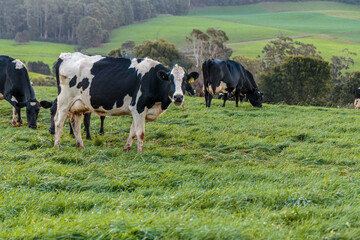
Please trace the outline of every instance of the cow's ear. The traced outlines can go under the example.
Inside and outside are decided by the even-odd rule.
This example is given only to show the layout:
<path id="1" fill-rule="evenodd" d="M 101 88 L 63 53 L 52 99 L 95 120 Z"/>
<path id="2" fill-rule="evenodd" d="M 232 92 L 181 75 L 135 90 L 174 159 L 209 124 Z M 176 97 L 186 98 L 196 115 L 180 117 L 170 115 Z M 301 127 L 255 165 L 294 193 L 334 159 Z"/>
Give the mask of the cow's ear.
<path id="1" fill-rule="evenodd" d="M 53 103 L 54 102 L 44 101 L 40 101 L 39 105 L 44 108 L 47 109 L 52 107 Z"/>
<path id="2" fill-rule="evenodd" d="M 18 108 L 22 108 L 26 106 L 27 106 L 27 102 L 20 102 L 19 104 L 19 102 L 15 104 Z"/>
<path id="3" fill-rule="evenodd" d="M 191 72 L 193 73 L 187 74 L 187 77 L 188 83 L 192 83 L 193 82 L 199 77 L 199 73 L 195 72 Z"/>
<path id="4" fill-rule="evenodd" d="M 158 79 L 159 78 L 163 80 L 168 81 L 169 79 L 170 72 L 166 72 L 162 70 L 161 70 L 157 72 Z"/>

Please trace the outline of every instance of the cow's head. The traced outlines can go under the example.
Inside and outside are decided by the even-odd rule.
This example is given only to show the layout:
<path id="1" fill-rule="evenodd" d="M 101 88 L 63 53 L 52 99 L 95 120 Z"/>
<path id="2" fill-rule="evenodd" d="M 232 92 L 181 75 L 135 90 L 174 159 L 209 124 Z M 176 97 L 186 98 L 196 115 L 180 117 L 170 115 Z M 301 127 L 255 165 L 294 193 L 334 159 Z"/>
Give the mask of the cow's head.
<path id="1" fill-rule="evenodd" d="M 252 105 L 252 106 L 257 107 L 262 107 L 262 99 L 263 93 L 261 93 L 256 87 L 252 93 L 248 93 L 247 96 L 247 97 Z"/>
<path id="2" fill-rule="evenodd" d="M 30 101 L 24 102 L 16 103 L 16 106 L 20 108 L 27 106 L 26 107 L 26 113 L 28 125 L 29 128 L 37 129 L 37 122 L 38 116 L 40 109 L 39 102 L 35 99 L 31 99 Z"/>
<path id="3" fill-rule="evenodd" d="M 173 69 L 169 72 L 168 72 L 161 70 L 157 72 L 157 76 L 161 79 L 165 81 L 169 81 L 170 82 L 168 90 L 168 95 L 172 102 L 177 106 L 179 106 L 183 104 L 185 90 L 186 88 L 186 84 L 187 84 L 193 81 L 198 78 L 199 74 L 197 72 L 193 72 L 189 74 L 186 73 L 183 68 L 179 66 L 176 64 Z"/>
<path id="4" fill-rule="evenodd" d="M 55 134 L 55 126 L 54 119 L 57 109 L 57 99 L 55 99 L 55 100 L 51 102 L 47 101 L 40 101 L 40 106 L 46 109 L 50 108 L 50 114 L 51 118 L 49 132 L 51 134 Z"/>

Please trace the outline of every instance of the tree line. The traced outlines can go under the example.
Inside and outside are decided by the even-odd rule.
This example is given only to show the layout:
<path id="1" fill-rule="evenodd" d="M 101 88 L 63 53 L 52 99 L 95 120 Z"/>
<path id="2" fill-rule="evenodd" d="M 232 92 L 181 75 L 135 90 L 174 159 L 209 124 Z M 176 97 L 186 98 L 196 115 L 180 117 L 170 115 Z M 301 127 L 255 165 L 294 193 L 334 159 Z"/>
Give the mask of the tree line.
<path id="1" fill-rule="evenodd" d="M 30 37 L 31 40 L 38 40 L 77 44 L 79 41 L 77 34 L 81 21 L 89 30 L 101 32 L 99 36 L 101 42 L 105 42 L 109 39 L 110 31 L 121 26 L 130 24 L 136 21 L 140 21 L 154 17 L 158 14 L 165 14 L 182 15 L 187 13 L 189 9 L 189 4 L 188 0 L 0 0 L 0 38 L 15 39 L 16 35 L 20 43 L 23 37 Z"/>

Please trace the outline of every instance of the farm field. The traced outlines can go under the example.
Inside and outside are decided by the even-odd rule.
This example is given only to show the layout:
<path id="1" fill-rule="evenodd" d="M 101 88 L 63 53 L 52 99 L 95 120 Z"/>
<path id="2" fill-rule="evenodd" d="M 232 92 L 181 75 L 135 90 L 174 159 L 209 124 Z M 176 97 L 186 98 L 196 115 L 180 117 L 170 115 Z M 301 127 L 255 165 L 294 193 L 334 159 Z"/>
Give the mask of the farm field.
<path id="1" fill-rule="evenodd" d="M 0 39 L 0 55 L 8 55 L 14 58 L 16 58 L 26 62 L 31 61 L 42 61 L 47 64 L 51 67 L 58 57 L 61 52 L 74 52 L 76 47 L 75 45 L 71 45 L 55 43 L 43 42 L 35 41 L 31 41 L 25 45 L 17 45 L 14 40 L 10 40 Z"/>
<path id="2" fill-rule="evenodd" d="M 122 27 L 113 31 L 110 38 L 110 42 L 103 44 L 100 48 L 88 49 L 85 53 L 106 55 L 110 50 L 120 47 L 122 43 L 128 40 L 133 40 L 138 44 L 146 40 L 152 40 L 163 38 L 175 44 L 179 48 L 186 48 L 185 36 L 189 35 L 193 28 L 198 28 L 204 31 L 210 27 L 224 30 L 230 38 L 229 43 L 244 43 L 240 45 L 231 45 L 234 52 L 233 57 L 239 54 L 249 57 L 255 57 L 260 54 L 268 39 L 275 38 L 280 35 L 291 36 L 305 36 L 296 40 L 312 43 L 321 50 L 325 58 L 329 60 L 332 55 L 341 55 L 342 48 L 348 48 L 358 54 L 355 58 L 355 65 L 352 70 L 360 68 L 360 27 L 360 7 L 352 5 L 329 2 L 311 2 L 287 3 L 265 3 L 233 7 L 210 7 L 191 10 L 188 16 L 177 16 L 163 15 L 145 22 Z M 51 66 L 56 59 L 60 52 L 75 52 L 76 45 L 71 45 L 32 41 L 26 45 L 15 45 L 13 40 L 0 40 L 0 53 L 9 55 L 25 61 L 43 61 Z M 259 40 L 263 42 L 252 42 Z"/>
<path id="3" fill-rule="evenodd" d="M 325 60 L 330 61 L 332 56 L 342 56 L 342 50 L 346 48 L 350 51 L 358 54 L 350 57 L 354 59 L 355 64 L 351 67 L 351 71 L 360 69 L 360 53 L 359 49 L 360 45 L 360 40 L 358 43 L 357 41 L 341 39 L 327 36 L 315 36 L 313 37 L 306 37 L 302 38 L 294 39 L 294 41 L 298 41 L 309 44 L 314 44 L 318 51 L 320 51 L 322 56 Z M 242 55 L 252 58 L 256 58 L 258 55 L 262 56 L 261 52 L 263 48 L 269 41 L 258 41 L 252 43 L 233 45 L 229 46 L 234 50 L 233 56 Z"/>
<path id="4" fill-rule="evenodd" d="M 79 151 L 75 146 L 75 141 L 68 133 L 68 127 L 64 128 L 61 150 L 53 149 L 53 138 L 48 132 L 50 117 L 48 110 L 41 109 L 37 131 L 25 127 L 11 128 L 12 109 L 6 101 L 0 101 L 0 145 L 0 238 L 31 239 L 35 238 L 82 239 L 251 239 L 356 239 L 360 234 L 360 181 L 359 112 L 352 109 L 340 109 L 264 104 L 264 108 L 254 108 L 248 103 L 242 103 L 238 109 L 233 102 L 227 102 L 226 108 L 221 108 L 222 101 L 215 99 L 211 108 L 206 110 L 203 98 L 185 97 L 186 110 L 173 106 L 157 120 L 146 124 L 145 154 L 136 154 L 136 141 L 131 152 L 123 153 L 122 149 L 127 139 L 132 119 L 128 116 L 110 117 L 105 120 L 105 136 L 98 136 L 99 120 L 98 116 L 92 116 L 91 132 L 94 140 L 84 140 L 86 148 Z M 52 100 L 56 94 L 56 88 L 36 87 L 37 100 Z"/>

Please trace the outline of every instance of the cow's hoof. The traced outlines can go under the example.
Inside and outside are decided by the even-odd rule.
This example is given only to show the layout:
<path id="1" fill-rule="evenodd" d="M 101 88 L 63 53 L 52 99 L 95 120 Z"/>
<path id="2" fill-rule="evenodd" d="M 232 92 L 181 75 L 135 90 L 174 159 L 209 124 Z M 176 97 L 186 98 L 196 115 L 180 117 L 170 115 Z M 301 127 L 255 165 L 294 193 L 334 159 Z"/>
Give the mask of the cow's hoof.
<path id="1" fill-rule="evenodd" d="M 85 148 L 83 143 L 77 143 L 77 148 L 84 149 Z"/>
<path id="2" fill-rule="evenodd" d="M 123 151 L 125 152 L 129 152 L 131 150 L 131 146 L 128 144 L 127 143 L 124 147 Z"/>

